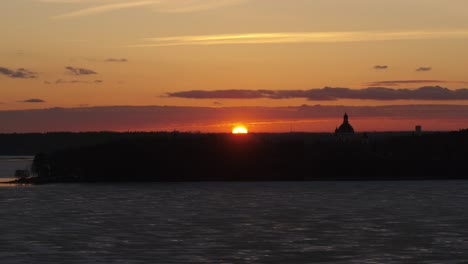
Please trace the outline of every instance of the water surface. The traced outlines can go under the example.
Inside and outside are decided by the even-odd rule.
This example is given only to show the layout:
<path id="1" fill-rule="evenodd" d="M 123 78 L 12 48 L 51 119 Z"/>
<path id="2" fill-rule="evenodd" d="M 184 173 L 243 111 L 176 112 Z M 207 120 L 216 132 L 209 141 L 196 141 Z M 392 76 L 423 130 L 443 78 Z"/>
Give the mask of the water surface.
<path id="1" fill-rule="evenodd" d="M 468 260 L 468 181 L 404 181 L 400 182 L 326 182 L 208 183 L 92 184 L 57 184 L 38 186 L 0 188 L 0 263 L 283 263 L 459 263 Z"/>

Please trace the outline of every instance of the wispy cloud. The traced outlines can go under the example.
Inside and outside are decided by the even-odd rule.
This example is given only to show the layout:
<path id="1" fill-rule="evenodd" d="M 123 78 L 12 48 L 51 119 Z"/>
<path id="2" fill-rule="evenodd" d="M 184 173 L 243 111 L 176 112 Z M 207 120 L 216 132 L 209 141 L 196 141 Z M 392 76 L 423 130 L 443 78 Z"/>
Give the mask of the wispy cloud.
<path id="1" fill-rule="evenodd" d="M 99 84 L 104 82 L 101 80 L 88 81 L 76 80 L 67 80 L 59 79 L 54 82 L 56 84 Z M 46 81 L 45 84 L 52 84 L 52 82 Z"/>
<path id="2" fill-rule="evenodd" d="M 118 59 L 120 58 L 109 58 L 104 61 L 106 62 L 128 62 L 128 59 L 122 58 Z"/>
<path id="3" fill-rule="evenodd" d="M 223 34 L 216 35 L 181 36 L 148 38 L 144 39 L 145 43 L 130 45 L 127 47 L 152 47 L 171 46 L 194 45 L 215 45 L 238 44 L 257 44 L 280 43 L 311 43 L 356 42 L 399 40 L 435 39 L 458 38 L 468 38 L 468 31 L 416 31 L 392 32 L 354 31 L 356 32 L 288 32 L 266 33 Z"/>
<path id="4" fill-rule="evenodd" d="M 420 67 L 415 70 L 419 72 L 425 72 L 433 70 L 432 69 L 432 67 Z"/>
<path id="5" fill-rule="evenodd" d="M 22 68 L 16 69 L 18 70 L 13 70 L 8 68 L 2 67 L 0 67 L 0 73 L 1 75 L 5 75 L 11 78 L 27 79 L 36 78 L 36 73 L 26 69 Z"/>
<path id="6" fill-rule="evenodd" d="M 149 0 L 141 1 L 107 0 L 37 0 L 45 3 L 68 4 L 93 4 L 93 5 L 70 12 L 51 17 L 55 19 L 60 19 L 80 17 L 102 14 L 118 10 L 140 7 L 151 7 L 155 12 L 178 13 L 183 13 L 194 12 L 213 9 L 239 4 L 251 0 Z"/>
<path id="7" fill-rule="evenodd" d="M 74 4 L 90 3 L 95 2 L 108 2 L 113 0 L 38 0 L 39 2 L 52 3 L 69 4 L 73 3 Z"/>
<path id="8" fill-rule="evenodd" d="M 251 0 L 162 0 L 155 2 L 154 9 L 159 12 L 180 13 L 185 13 L 201 11 L 215 9 L 224 7 L 229 6 L 237 5 Z"/>
<path id="9" fill-rule="evenodd" d="M 64 68 L 69 71 L 71 73 L 75 75 L 93 75 L 98 73 L 94 71 L 89 69 L 73 67 L 72 66 L 68 66 Z"/>
<path id="10" fill-rule="evenodd" d="M 264 98 L 269 99 L 286 99 L 301 98 L 314 101 L 330 101 L 344 99 L 375 100 L 385 101 L 398 100 L 455 100 L 468 100 L 468 89 L 464 89 L 452 90 L 438 86 L 428 86 L 415 89 L 398 89 L 378 87 L 361 89 L 339 88 L 326 87 L 321 89 L 299 90 L 217 90 L 213 91 L 201 90 L 184 91 L 166 94 L 170 97 L 197 99 L 260 99 Z M 442 81 L 433 81 L 436 82 L 444 82 Z"/>
<path id="11" fill-rule="evenodd" d="M 126 9 L 136 7 L 147 6 L 153 4 L 153 1 L 139 1 L 135 2 L 124 2 L 108 4 L 91 7 L 82 9 L 53 17 L 57 19 L 68 18 L 86 16 L 92 15 L 109 12 L 116 10 L 122 9 Z"/>

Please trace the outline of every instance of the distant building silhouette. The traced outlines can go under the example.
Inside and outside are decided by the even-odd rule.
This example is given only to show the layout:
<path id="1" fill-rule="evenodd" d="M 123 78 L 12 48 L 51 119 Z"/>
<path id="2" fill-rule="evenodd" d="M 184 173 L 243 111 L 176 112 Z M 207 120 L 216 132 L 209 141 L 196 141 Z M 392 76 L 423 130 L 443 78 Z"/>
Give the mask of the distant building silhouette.
<path id="1" fill-rule="evenodd" d="M 349 122 L 347 113 L 345 113 L 344 118 L 343 124 L 338 128 L 335 129 L 335 133 L 340 134 L 354 134 L 354 130 L 350 123 Z"/>
<path id="2" fill-rule="evenodd" d="M 415 133 L 418 135 L 422 134 L 422 126 L 421 125 L 417 125 L 415 128 Z"/>

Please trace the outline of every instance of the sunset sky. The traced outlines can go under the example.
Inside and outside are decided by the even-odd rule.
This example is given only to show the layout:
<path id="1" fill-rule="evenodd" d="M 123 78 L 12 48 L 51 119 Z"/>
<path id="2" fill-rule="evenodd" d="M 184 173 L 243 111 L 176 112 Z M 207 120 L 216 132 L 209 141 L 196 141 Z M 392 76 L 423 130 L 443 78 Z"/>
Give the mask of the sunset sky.
<path id="1" fill-rule="evenodd" d="M 417 123 L 430 130 L 450 130 L 468 127 L 468 89 L 468 60 L 468 1 L 463 0 L 139 0 L 0 0 L 0 132 L 75 130 L 169 130 L 226 131 L 235 123 L 248 123 L 250 131 L 283 131 L 292 130 L 311 131 L 333 131 L 346 110 L 356 130 L 412 130 Z M 30 121 L 38 118 L 53 125 L 36 127 Z M 58 115 L 51 113 L 58 108 L 75 113 Z M 138 122 L 138 116 L 164 115 Z M 155 110 L 149 107 L 168 106 L 172 111 Z M 107 111 L 116 112 L 112 124 L 108 120 Z M 73 126 L 67 124 L 67 114 L 76 121 Z M 295 112 L 287 117 L 278 113 Z M 75 112 L 86 113 L 77 117 Z M 311 106 L 304 112 L 305 105 Z"/>

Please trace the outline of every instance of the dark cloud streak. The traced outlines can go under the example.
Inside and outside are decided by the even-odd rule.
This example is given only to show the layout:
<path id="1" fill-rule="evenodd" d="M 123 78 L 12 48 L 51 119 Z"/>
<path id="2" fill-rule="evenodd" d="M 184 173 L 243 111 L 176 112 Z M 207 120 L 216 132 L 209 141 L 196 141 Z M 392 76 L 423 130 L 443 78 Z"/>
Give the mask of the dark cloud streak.
<path id="1" fill-rule="evenodd" d="M 416 89 L 398 89 L 379 87 L 373 87 L 362 89 L 338 88 L 326 87 L 322 89 L 300 90 L 226 90 L 206 91 L 198 90 L 169 93 L 168 96 L 171 97 L 193 99 L 260 99 L 264 98 L 269 99 L 285 99 L 302 98 L 313 101 L 330 101 L 344 99 L 373 100 L 385 101 L 398 100 L 468 100 L 468 89 L 464 89 L 452 90 L 438 86 L 427 86 Z"/>
<path id="2" fill-rule="evenodd" d="M 26 103 L 45 103 L 45 101 L 41 99 L 26 99 L 28 100 L 19 101 L 17 102 Z"/>
<path id="3" fill-rule="evenodd" d="M 379 70 L 385 70 L 389 68 L 387 65 L 376 65 L 375 67 L 374 65 L 374 69 Z"/>
<path id="4" fill-rule="evenodd" d="M 419 72 L 425 72 L 430 71 L 433 69 L 430 67 L 419 67 L 419 68 L 415 70 Z"/>
<path id="5" fill-rule="evenodd" d="M 0 74 L 6 75 L 7 76 L 11 78 L 28 79 L 37 78 L 36 73 L 31 71 L 24 68 L 20 68 L 16 70 L 12 70 L 4 67 L 0 67 Z"/>
<path id="6" fill-rule="evenodd" d="M 71 73 L 78 76 L 83 75 L 93 75 L 98 73 L 94 71 L 89 69 L 82 68 L 78 68 L 70 66 L 68 66 L 64 68 L 67 70 Z"/>

